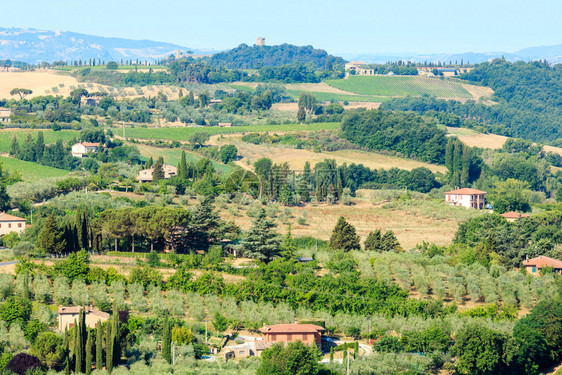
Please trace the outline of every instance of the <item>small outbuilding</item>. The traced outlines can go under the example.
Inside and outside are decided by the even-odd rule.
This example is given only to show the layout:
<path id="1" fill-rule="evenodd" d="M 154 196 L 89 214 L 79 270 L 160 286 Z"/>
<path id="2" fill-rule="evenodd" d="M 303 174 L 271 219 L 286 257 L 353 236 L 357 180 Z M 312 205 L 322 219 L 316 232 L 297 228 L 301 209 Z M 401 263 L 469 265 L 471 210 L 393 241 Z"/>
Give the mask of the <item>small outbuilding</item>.
<path id="1" fill-rule="evenodd" d="M 136 179 L 140 182 L 142 183 L 147 182 L 152 182 L 153 180 L 153 167 L 150 167 L 152 168 L 142 170 L 138 172 Z M 169 165 L 163 165 L 164 175 L 164 179 L 168 179 L 177 175 L 177 167 L 176 167 Z"/>
<path id="2" fill-rule="evenodd" d="M 501 214 L 499 215 L 503 217 L 509 222 L 513 222 L 519 220 L 519 219 L 528 217 L 531 215 L 516 212 L 512 211 Z"/>

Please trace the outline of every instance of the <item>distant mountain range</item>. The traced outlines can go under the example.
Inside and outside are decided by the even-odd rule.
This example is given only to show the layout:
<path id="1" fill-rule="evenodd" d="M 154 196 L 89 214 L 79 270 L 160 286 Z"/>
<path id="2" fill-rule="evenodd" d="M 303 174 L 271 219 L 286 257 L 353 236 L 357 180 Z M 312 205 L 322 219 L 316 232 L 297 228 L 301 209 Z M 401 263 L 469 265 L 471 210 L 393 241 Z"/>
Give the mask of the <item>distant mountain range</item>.
<path id="1" fill-rule="evenodd" d="M 191 51 L 197 55 L 208 55 L 217 51 L 198 50 L 174 44 L 147 40 L 134 40 L 119 38 L 111 38 L 88 35 L 71 32 L 50 31 L 30 29 L 0 28 L 0 60 L 8 59 L 32 63 L 48 62 L 99 59 L 106 61 L 118 61 L 128 59 L 153 61 L 167 56 L 179 50 L 184 52 Z"/>
<path id="2" fill-rule="evenodd" d="M 502 57 L 509 61 L 520 61 L 541 60 L 545 59 L 551 63 L 562 63 L 562 44 L 557 45 L 526 48 L 512 53 L 504 52 L 490 52 L 476 53 L 472 52 L 453 54 L 410 54 L 406 53 L 384 54 L 344 54 L 343 57 L 349 60 L 359 60 L 369 63 L 385 63 L 389 61 L 395 61 L 399 60 L 421 62 L 427 61 L 435 63 L 439 62 L 448 63 L 449 61 L 461 63 L 461 59 L 465 63 L 479 63 Z"/>

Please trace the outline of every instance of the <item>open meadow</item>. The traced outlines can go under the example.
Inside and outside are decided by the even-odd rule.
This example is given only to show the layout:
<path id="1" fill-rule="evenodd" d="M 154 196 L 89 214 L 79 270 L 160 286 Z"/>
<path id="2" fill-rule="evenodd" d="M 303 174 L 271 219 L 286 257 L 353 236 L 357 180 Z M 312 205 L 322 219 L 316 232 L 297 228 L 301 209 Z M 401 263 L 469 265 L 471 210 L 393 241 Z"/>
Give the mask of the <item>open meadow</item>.
<path id="1" fill-rule="evenodd" d="M 60 169 L 42 165 L 37 163 L 19 160 L 14 158 L 0 156 L 0 162 L 3 168 L 11 172 L 18 171 L 20 172 L 23 180 L 29 182 L 39 181 L 45 178 L 59 177 L 63 177 L 69 174 L 70 171 Z"/>

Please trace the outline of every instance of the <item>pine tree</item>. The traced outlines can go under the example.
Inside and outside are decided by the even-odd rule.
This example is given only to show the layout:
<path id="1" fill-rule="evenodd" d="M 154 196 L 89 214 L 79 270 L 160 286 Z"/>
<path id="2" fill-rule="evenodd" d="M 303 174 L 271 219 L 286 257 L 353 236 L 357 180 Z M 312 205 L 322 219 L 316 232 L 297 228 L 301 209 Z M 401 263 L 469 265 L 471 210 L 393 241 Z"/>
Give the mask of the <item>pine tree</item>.
<path id="1" fill-rule="evenodd" d="M 385 232 L 381 239 L 382 247 L 384 251 L 399 251 L 402 249 L 398 240 L 395 235 L 393 231 L 389 230 L 390 231 Z"/>
<path id="2" fill-rule="evenodd" d="M 282 250 L 281 255 L 286 259 L 292 259 L 294 256 L 297 249 L 296 245 L 291 233 L 291 224 L 289 224 L 286 235 L 285 236 L 282 245 Z"/>
<path id="3" fill-rule="evenodd" d="M 166 360 L 167 362 L 171 364 L 172 360 L 171 353 L 171 336 L 170 327 L 168 319 L 166 319 L 164 325 L 164 329 L 163 333 L 161 351 L 162 349 L 162 358 Z"/>
<path id="4" fill-rule="evenodd" d="M 86 347 L 85 360 L 85 373 L 86 375 L 90 375 L 92 371 L 92 360 L 93 340 L 93 336 L 92 332 L 88 330 Z"/>
<path id="5" fill-rule="evenodd" d="M 64 238 L 64 232 L 60 230 L 57 224 L 55 219 L 54 214 L 50 214 L 46 219 L 40 232 L 38 238 L 38 247 L 46 253 L 51 254 L 62 254 L 67 246 L 66 240 Z"/>
<path id="6" fill-rule="evenodd" d="M 180 161 L 178 169 L 178 177 L 181 179 L 187 179 L 188 177 L 188 169 L 187 164 L 185 151 L 182 150 L 181 158 Z"/>
<path id="7" fill-rule="evenodd" d="M 343 216 L 341 216 L 335 226 L 331 235 L 329 244 L 330 248 L 336 250 L 340 249 L 345 251 L 356 250 L 360 250 L 360 239 L 356 232 L 355 227 L 348 223 Z"/>
<path id="8" fill-rule="evenodd" d="M 19 158 L 20 148 L 17 136 L 14 135 L 12 139 L 11 145 L 10 156 L 15 156 L 13 157 Z"/>
<path id="9" fill-rule="evenodd" d="M 102 325 L 99 321 L 96 327 L 96 369 L 98 370 L 102 370 L 103 364 L 103 342 L 102 329 Z"/>
<path id="10" fill-rule="evenodd" d="M 159 157 L 155 163 L 154 162 L 152 177 L 153 177 L 153 181 L 157 181 L 165 178 L 165 175 L 163 167 L 164 165 L 164 161 L 162 157 Z"/>
<path id="11" fill-rule="evenodd" d="M 252 226 L 248 232 L 245 239 L 242 244 L 244 248 L 244 251 L 247 256 L 267 263 L 280 255 L 280 242 L 277 234 L 273 230 L 276 226 L 276 224 L 266 218 L 265 210 L 262 208 L 256 219 L 254 221 Z"/>
<path id="12" fill-rule="evenodd" d="M 378 230 L 372 231 L 370 232 L 367 237 L 364 243 L 364 250 L 367 251 L 372 251 L 381 252 L 382 250 L 381 231 L 377 229 Z"/>

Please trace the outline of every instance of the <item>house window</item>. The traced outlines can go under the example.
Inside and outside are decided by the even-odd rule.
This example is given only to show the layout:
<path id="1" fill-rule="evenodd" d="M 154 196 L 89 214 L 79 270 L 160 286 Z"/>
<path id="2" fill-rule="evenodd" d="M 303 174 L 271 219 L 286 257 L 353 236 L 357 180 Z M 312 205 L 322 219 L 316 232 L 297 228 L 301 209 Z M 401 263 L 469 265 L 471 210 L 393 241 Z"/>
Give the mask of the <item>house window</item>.
<path id="1" fill-rule="evenodd" d="M 536 267 L 533 266 L 532 268 L 532 272 L 535 273 L 536 273 Z"/>
<path id="2" fill-rule="evenodd" d="M 11 223 L 8 223 L 8 228 L 11 228 Z"/>
<path id="3" fill-rule="evenodd" d="M 22 227 L 22 223 L 18 223 L 18 228 L 21 228 Z"/>

